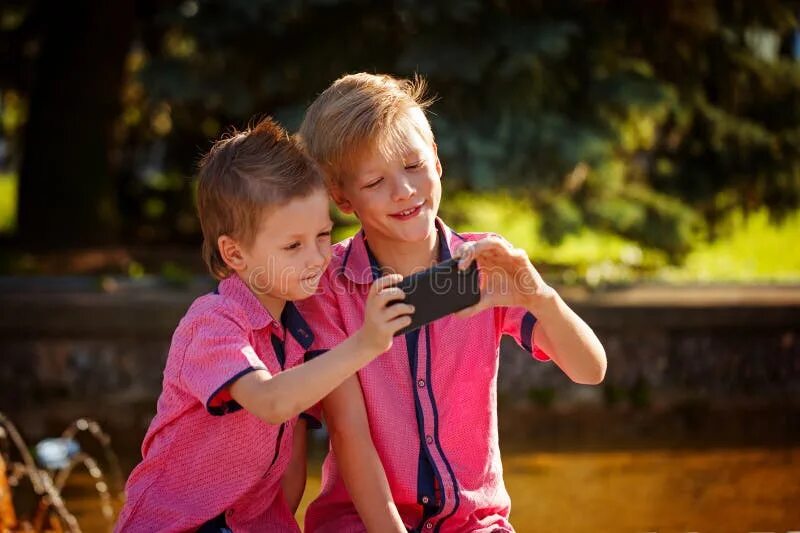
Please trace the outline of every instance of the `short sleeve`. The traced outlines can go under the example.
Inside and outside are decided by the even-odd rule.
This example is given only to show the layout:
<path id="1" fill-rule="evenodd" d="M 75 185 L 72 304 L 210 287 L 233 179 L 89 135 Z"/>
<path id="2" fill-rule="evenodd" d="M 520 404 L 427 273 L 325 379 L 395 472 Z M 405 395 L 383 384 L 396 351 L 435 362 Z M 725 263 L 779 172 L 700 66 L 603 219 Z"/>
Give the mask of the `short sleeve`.
<path id="1" fill-rule="evenodd" d="M 502 333 L 510 336 L 524 349 L 528 352 L 536 359 L 540 361 L 549 361 L 550 357 L 543 351 L 534 344 L 533 337 L 534 328 L 537 321 L 536 317 L 531 313 L 522 307 L 498 307 L 496 311 L 501 328 Z"/>
<path id="2" fill-rule="evenodd" d="M 305 354 L 303 362 L 307 362 L 337 346 L 348 337 L 342 323 L 342 318 L 330 277 L 330 269 L 322 276 L 316 295 L 296 303 L 298 307 L 313 333 L 314 340 L 309 350 Z M 321 402 L 319 402 L 300 415 L 308 420 L 309 426 L 313 428 L 320 427 L 322 418 Z"/>
<path id="3" fill-rule="evenodd" d="M 181 368 L 181 380 L 191 394 L 204 404 L 210 414 L 219 416 L 240 410 L 241 406 L 231 397 L 229 388 L 238 379 L 252 371 L 259 370 L 268 371 L 264 363 L 259 357 L 250 342 L 246 321 L 234 316 L 232 312 L 220 307 L 203 314 L 192 322 L 192 338 L 186 350 Z"/>

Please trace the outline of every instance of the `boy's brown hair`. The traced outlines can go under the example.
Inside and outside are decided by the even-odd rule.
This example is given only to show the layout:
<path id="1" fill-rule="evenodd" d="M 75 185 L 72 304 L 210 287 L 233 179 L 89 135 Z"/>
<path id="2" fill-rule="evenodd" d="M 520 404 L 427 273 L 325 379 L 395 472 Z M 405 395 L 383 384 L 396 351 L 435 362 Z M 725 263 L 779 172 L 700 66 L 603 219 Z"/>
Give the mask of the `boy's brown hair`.
<path id="1" fill-rule="evenodd" d="M 389 160 L 402 156 L 406 141 L 405 136 L 406 126 L 411 125 L 425 140 L 433 142 L 433 134 L 427 120 L 414 120 L 410 111 L 417 108 L 423 112 L 434 100 L 425 97 L 426 87 L 425 79 L 417 75 L 412 79 L 400 79 L 384 74 L 358 73 L 342 76 L 317 97 L 309 107 L 299 131 L 299 135 L 309 155 L 319 163 L 323 170 L 329 186 L 341 186 L 343 182 L 352 172 L 355 165 L 364 154 L 377 152 Z"/>
<path id="2" fill-rule="evenodd" d="M 220 236 L 229 235 L 249 247 L 255 237 L 264 209 L 285 204 L 293 199 L 307 196 L 316 190 L 324 188 L 324 181 L 317 165 L 304 153 L 297 138 L 291 136 L 278 124 L 268 117 L 242 131 L 234 130 L 216 142 L 200 161 L 197 198 L 198 213 L 203 235 L 202 257 L 211 274 L 219 280 L 232 273 L 220 255 L 217 242 Z"/>

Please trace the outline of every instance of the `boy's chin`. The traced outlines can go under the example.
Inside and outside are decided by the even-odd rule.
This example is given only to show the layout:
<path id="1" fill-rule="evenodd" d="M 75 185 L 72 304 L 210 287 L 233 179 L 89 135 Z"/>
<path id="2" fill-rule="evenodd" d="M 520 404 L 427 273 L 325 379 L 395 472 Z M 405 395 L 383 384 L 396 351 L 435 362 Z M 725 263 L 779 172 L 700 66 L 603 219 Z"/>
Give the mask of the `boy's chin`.
<path id="1" fill-rule="evenodd" d="M 429 235 L 431 231 L 435 229 L 434 219 L 429 219 L 426 217 L 421 217 L 417 220 L 402 222 L 396 222 L 390 226 L 390 236 L 396 241 L 412 243 L 424 241 Z"/>
<path id="2" fill-rule="evenodd" d="M 289 300 L 302 300 L 310 297 L 316 294 L 318 290 L 319 284 L 319 280 L 315 280 L 317 281 L 302 282 L 297 285 L 291 292 L 289 296 Z"/>

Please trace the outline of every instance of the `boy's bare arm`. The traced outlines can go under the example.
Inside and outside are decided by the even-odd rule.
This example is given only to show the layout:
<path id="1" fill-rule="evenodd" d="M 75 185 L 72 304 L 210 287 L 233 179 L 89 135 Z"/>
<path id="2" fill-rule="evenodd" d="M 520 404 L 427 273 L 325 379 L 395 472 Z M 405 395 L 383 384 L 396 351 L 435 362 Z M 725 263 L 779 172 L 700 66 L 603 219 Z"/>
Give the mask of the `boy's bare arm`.
<path id="1" fill-rule="evenodd" d="M 274 375 L 262 370 L 253 371 L 236 380 L 230 387 L 230 393 L 233 399 L 245 409 L 270 424 L 280 424 L 301 413 L 329 394 L 347 378 L 373 359 L 391 347 L 394 333 L 411 322 L 409 314 L 413 313 L 413 306 L 406 304 L 387 305 L 390 301 L 404 298 L 401 288 L 393 287 L 402 277 L 398 275 L 388 275 L 374 282 L 368 297 L 363 327 L 336 347 L 310 361 Z"/>
<path id="2" fill-rule="evenodd" d="M 281 486 L 288 506 L 292 513 L 296 512 L 301 500 L 305 489 L 307 476 L 307 425 L 306 420 L 300 418 L 297 423 L 294 430 L 291 459 L 281 479 Z"/>
<path id="3" fill-rule="evenodd" d="M 322 402 L 325 420 L 328 426 L 331 442 L 344 483 L 368 532 L 407 532 L 394 503 L 385 471 L 372 441 L 363 395 L 357 376 L 352 376 L 326 398 Z"/>
<path id="4" fill-rule="evenodd" d="M 488 237 L 476 242 L 465 243 L 455 254 L 460 260 L 460 268 L 466 268 L 472 260 L 477 260 L 481 269 L 482 285 L 481 301 L 476 305 L 458 313 L 462 318 L 493 306 L 521 306 L 531 312 L 537 319 L 532 341 L 541 349 L 576 383 L 597 384 L 604 379 L 607 363 L 604 348 L 592 330 L 563 300 L 553 288 L 547 285 L 530 261 L 524 250 L 514 248 L 506 241 L 497 237 Z"/>
<path id="5" fill-rule="evenodd" d="M 599 384 L 604 378 L 607 366 L 604 348 L 590 327 L 567 305 L 556 291 L 551 289 L 551 294 L 532 297 L 529 304 L 525 306 L 538 320 L 533 333 L 533 343 L 538 346 L 576 383 L 589 384 Z"/>

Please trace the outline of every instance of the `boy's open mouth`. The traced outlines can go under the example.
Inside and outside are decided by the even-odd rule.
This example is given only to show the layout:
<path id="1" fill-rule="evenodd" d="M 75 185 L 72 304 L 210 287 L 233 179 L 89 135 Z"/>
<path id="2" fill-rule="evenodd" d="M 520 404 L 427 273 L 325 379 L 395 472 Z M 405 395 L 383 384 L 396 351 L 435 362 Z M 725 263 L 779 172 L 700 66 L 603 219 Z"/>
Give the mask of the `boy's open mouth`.
<path id="1" fill-rule="evenodd" d="M 421 209 L 425 202 L 418 203 L 418 205 L 408 209 L 388 215 L 399 220 L 406 220 L 415 217 L 419 213 Z"/>

